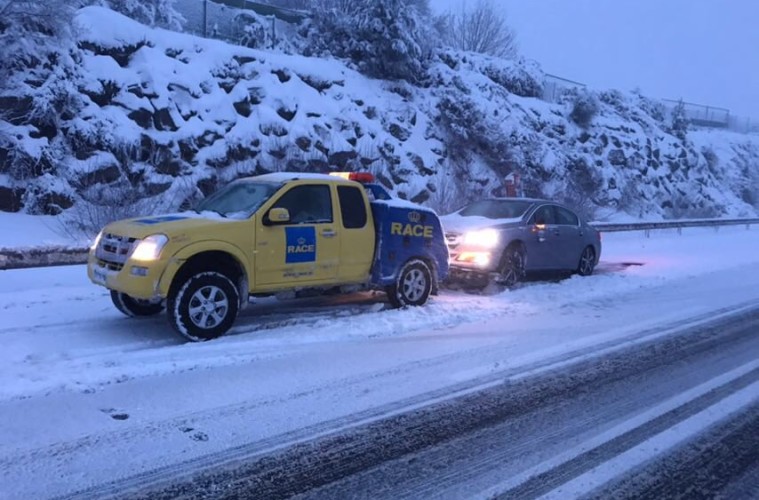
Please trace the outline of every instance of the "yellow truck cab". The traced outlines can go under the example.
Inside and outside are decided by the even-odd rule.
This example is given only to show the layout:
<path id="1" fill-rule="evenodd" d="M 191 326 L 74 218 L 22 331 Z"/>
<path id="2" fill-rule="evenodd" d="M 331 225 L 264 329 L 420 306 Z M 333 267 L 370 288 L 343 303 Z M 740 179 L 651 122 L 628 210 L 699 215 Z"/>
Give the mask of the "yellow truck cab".
<path id="1" fill-rule="evenodd" d="M 193 341 L 205 341 L 222 335 L 232 326 L 240 309 L 248 304 L 250 295 L 262 296 L 305 289 L 368 288 L 385 290 L 393 307 L 423 305 L 448 273 L 448 253 L 439 219 L 432 210 L 401 200 L 395 200 L 367 174 L 356 173 L 340 175 L 275 173 L 236 180 L 200 202 L 194 211 L 124 220 L 109 224 L 98 235 L 88 258 L 88 275 L 91 281 L 109 289 L 115 306 L 128 316 L 155 315 L 166 309 L 170 323 L 180 334 Z"/>

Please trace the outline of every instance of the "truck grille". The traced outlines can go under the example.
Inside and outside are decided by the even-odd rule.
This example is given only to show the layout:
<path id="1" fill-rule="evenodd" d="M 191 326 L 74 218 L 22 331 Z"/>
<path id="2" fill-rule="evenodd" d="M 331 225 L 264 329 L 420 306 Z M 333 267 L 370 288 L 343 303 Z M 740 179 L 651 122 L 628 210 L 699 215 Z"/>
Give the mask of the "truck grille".
<path id="1" fill-rule="evenodd" d="M 136 238 L 125 237 L 109 233 L 104 233 L 101 238 L 95 253 L 99 266 L 114 271 L 120 271 L 123 267 L 135 243 Z"/>

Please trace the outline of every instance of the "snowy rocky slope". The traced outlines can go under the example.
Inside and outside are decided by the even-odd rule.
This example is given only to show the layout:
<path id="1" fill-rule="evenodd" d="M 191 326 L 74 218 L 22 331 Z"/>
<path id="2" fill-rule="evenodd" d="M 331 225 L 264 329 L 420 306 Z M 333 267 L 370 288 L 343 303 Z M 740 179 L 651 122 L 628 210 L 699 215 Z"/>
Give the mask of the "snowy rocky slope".
<path id="1" fill-rule="evenodd" d="M 556 104 L 540 101 L 543 75 L 535 65 L 451 52 L 437 54 L 420 85 L 369 79 L 339 61 L 261 51 L 143 26 L 110 10 L 88 6 L 77 14 L 76 46 L 69 48 L 73 66 L 59 68 L 53 60 L 45 84 L 27 82 L 12 95 L 0 96 L 7 120 L 0 124 L 0 210 L 52 214 L 74 207 L 153 196 L 166 208 L 212 192 L 220 184 L 241 176 L 280 170 L 323 172 L 334 170 L 370 170 L 398 196 L 448 211 L 475 197 L 493 194 L 507 173 L 520 173 L 525 194 L 565 200 L 600 218 L 622 212 L 632 217 L 659 218 L 756 214 L 759 203 L 759 137 L 718 131 L 689 130 L 683 138 L 672 134 L 664 109 L 642 96 L 611 91 L 579 95 L 570 91 Z M 570 118 L 577 102 L 585 99 L 597 108 L 588 121 Z M 29 119 L 31 109 L 42 104 L 53 110 L 45 119 Z"/>

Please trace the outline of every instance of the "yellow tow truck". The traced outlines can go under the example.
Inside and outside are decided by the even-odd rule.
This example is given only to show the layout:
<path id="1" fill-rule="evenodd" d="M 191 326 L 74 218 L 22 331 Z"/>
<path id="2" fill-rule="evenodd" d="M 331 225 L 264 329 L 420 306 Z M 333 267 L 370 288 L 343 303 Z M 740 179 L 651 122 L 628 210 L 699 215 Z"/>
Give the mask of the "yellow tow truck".
<path id="1" fill-rule="evenodd" d="M 240 309 L 248 305 L 250 296 L 263 296 L 306 289 L 380 289 L 387 292 L 389 301 L 395 307 L 423 305 L 448 273 L 448 252 L 440 222 L 434 211 L 406 201 L 394 199 L 367 173 L 324 174 L 274 173 L 236 180 L 200 202 L 195 210 L 166 215 L 142 217 L 114 222 L 105 227 L 94 241 L 88 260 L 89 280 L 110 290 L 113 304 L 127 316 L 152 316 L 166 309 L 170 324 L 182 335 L 191 341 L 205 341 L 221 336 L 232 326 Z"/>

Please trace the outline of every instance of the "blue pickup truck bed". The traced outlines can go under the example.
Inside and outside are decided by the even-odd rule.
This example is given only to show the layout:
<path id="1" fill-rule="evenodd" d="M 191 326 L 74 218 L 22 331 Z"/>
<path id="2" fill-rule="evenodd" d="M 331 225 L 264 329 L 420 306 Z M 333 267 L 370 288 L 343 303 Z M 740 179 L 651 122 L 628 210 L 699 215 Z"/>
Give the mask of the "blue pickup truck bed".
<path id="1" fill-rule="evenodd" d="M 440 221 L 434 211 L 402 200 L 376 200 L 371 202 L 372 213 L 377 234 L 377 243 L 372 271 L 372 283 L 378 286 L 386 286 L 394 284 L 403 265 L 413 259 L 422 259 L 431 267 L 433 276 L 436 282 L 444 280 L 448 273 L 448 250 Z"/>

